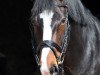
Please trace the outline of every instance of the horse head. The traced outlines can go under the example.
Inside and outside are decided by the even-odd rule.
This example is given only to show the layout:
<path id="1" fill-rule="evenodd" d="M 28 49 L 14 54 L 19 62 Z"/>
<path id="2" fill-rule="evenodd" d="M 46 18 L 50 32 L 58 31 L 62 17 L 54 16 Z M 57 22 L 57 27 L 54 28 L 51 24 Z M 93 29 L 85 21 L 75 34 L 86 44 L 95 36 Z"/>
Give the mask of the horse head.
<path id="1" fill-rule="evenodd" d="M 37 48 L 37 54 L 38 58 L 37 58 L 39 66 L 40 66 L 40 70 L 42 75 L 56 75 L 61 72 L 64 73 L 62 68 L 63 64 L 62 66 L 63 61 L 66 47 L 64 46 L 68 43 L 64 43 L 62 42 L 65 41 L 67 42 L 68 36 L 67 34 L 69 34 L 68 31 L 68 30 L 70 27 L 68 21 L 68 9 L 66 3 L 65 4 L 64 0 L 43 0 L 39 1 L 37 0 L 35 4 L 34 5 L 33 12 L 34 12 L 33 16 L 34 18 L 33 22 L 34 24 L 34 28 L 36 36 L 37 41 L 38 41 L 37 44 L 38 45 Z M 44 2 L 42 6 L 41 3 L 41 2 Z M 39 39 L 41 36 L 41 40 L 38 40 Z M 66 35 L 64 35 L 65 33 Z M 62 50 L 63 48 L 63 52 Z M 36 7 L 38 8 L 35 8 Z"/>

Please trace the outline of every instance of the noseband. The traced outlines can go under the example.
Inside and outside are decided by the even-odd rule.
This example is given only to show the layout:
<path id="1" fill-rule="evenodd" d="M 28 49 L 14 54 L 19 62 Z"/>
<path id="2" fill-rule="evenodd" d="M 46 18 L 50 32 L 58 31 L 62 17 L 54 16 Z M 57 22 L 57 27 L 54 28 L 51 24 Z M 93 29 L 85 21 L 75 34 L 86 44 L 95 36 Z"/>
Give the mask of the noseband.
<path id="1" fill-rule="evenodd" d="M 57 60 L 58 60 L 59 57 L 57 55 L 55 51 L 56 48 L 61 54 L 62 50 L 61 47 L 57 44 L 52 41 L 48 40 L 44 40 L 46 41 L 42 41 L 38 47 L 37 50 L 38 52 L 36 53 L 40 54 L 43 48 L 49 47 L 53 52 Z"/>
<path id="2" fill-rule="evenodd" d="M 49 40 L 45 40 L 40 43 L 38 46 L 36 51 L 35 48 L 34 48 L 34 54 L 36 61 L 39 67 L 40 66 L 39 62 L 40 61 L 38 56 L 41 52 L 43 48 L 49 47 L 52 51 L 56 58 L 56 60 L 58 64 L 58 72 L 60 71 L 60 72 L 62 72 L 62 75 L 64 75 L 63 63 L 65 55 L 68 45 L 70 39 L 70 30 L 72 29 L 70 28 L 69 22 L 68 22 L 68 16 L 66 16 L 66 18 L 65 18 L 65 30 L 64 30 L 64 35 L 62 36 L 62 43 L 60 47 L 57 43 L 54 42 Z M 55 49 L 58 50 L 58 52 L 60 52 L 61 54 L 60 57 L 58 57 L 56 52 Z M 58 7 L 66 7 L 66 5 L 63 5 L 63 6 L 62 5 L 59 5 Z M 67 13 L 66 15 L 68 15 Z M 34 39 L 33 39 L 34 40 Z M 34 46 L 33 46 L 34 47 Z"/>

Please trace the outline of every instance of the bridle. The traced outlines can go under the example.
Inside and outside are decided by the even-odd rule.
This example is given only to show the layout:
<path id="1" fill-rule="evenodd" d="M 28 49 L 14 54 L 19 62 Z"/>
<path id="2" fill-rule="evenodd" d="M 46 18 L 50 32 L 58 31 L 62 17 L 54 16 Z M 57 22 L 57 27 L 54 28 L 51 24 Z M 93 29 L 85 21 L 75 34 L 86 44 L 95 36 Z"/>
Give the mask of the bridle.
<path id="1" fill-rule="evenodd" d="M 34 56 L 39 67 L 40 67 L 39 61 L 40 61 L 38 56 L 41 52 L 43 48 L 49 47 L 52 51 L 54 54 L 56 58 L 57 64 L 58 62 L 58 67 L 57 72 L 62 72 L 62 75 L 66 75 L 64 74 L 64 70 L 63 63 L 66 52 L 70 38 L 70 34 L 71 28 L 68 21 L 68 14 L 67 12 L 65 19 L 64 18 L 65 22 L 64 20 L 65 28 L 64 33 L 62 39 L 62 43 L 60 47 L 57 43 L 56 43 L 52 41 L 48 40 L 45 40 L 40 43 L 36 49 L 35 45 L 34 41 L 35 43 L 34 33 L 32 37 L 33 37 L 32 42 L 33 46 L 32 44 L 33 48 L 33 50 Z M 58 57 L 56 51 L 55 53 L 55 49 L 59 51 L 58 52 L 62 53 L 61 54 L 60 57 Z M 58 5 L 58 7 L 66 7 L 66 5 Z"/>

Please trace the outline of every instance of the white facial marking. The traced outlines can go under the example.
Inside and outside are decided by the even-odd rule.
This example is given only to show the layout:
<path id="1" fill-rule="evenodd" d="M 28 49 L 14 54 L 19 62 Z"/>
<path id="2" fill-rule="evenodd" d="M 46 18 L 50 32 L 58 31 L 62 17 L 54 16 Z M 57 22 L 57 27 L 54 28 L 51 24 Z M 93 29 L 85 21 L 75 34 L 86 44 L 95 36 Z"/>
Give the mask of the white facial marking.
<path id="1" fill-rule="evenodd" d="M 52 18 L 54 13 L 51 11 L 52 12 L 44 11 L 40 14 L 40 18 L 44 19 L 43 20 L 43 28 L 44 26 L 43 31 L 43 40 L 51 40 L 52 34 L 52 30 L 50 25 L 51 25 Z M 49 73 L 49 70 L 47 64 L 47 57 L 50 50 L 50 48 L 43 48 L 41 55 L 41 68 L 40 68 L 42 75 L 45 75 L 42 73 L 47 72 Z"/>
<path id="2" fill-rule="evenodd" d="M 40 18 L 44 19 L 43 20 L 43 27 L 44 25 L 43 34 L 43 40 L 51 40 L 52 34 L 51 25 L 50 27 L 53 15 L 53 12 L 51 11 L 52 12 L 44 11 L 40 14 Z"/>
<path id="3" fill-rule="evenodd" d="M 47 72 L 49 73 L 49 70 L 47 64 L 47 56 L 50 50 L 50 48 L 43 48 L 41 56 L 41 68 L 40 68 L 42 75 L 45 75 L 42 73 Z"/>

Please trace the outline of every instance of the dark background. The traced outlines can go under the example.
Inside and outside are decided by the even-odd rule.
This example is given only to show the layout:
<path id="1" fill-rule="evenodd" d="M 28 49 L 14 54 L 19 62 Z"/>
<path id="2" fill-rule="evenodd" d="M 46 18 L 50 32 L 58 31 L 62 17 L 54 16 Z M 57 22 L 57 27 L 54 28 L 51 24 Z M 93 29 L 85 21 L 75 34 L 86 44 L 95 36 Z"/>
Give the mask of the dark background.
<path id="1" fill-rule="evenodd" d="M 1 61 L 0 65 L 1 65 L 0 68 L 0 72 L 4 73 L 4 74 L 0 74 L 1 75 L 5 75 L 5 74 L 8 75 L 35 75 L 34 72 L 36 72 L 36 63 L 33 56 L 33 52 L 31 46 L 31 36 L 29 28 L 30 23 L 30 19 L 29 19 L 31 15 L 31 9 L 33 5 L 33 4 L 32 0 L 0 0 L 0 63 Z M 100 10 L 99 12 L 100 8 L 99 9 L 100 5 L 100 4 L 99 0 L 83 0 L 84 5 L 93 13 L 93 15 L 98 17 L 99 19 L 100 17 Z M 3 65 L 5 65 L 6 63 L 6 66 Z"/>

